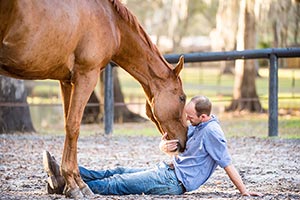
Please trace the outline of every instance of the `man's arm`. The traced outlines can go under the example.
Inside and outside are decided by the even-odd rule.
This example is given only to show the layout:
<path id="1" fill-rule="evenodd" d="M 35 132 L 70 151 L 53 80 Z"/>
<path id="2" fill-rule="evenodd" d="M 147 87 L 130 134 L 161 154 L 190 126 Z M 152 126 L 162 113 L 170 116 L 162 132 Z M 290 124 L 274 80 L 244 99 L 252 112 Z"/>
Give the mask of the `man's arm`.
<path id="1" fill-rule="evenodd" d="M 262 194 L 257 192 L 251 192 L 247 191 L 246 187 L 243 182 L 239 174 L 233 165 L 230 165 L 224 168 L 229 177 L 233 183 L 237 188 L 243 196 L 262 196 Z"/>

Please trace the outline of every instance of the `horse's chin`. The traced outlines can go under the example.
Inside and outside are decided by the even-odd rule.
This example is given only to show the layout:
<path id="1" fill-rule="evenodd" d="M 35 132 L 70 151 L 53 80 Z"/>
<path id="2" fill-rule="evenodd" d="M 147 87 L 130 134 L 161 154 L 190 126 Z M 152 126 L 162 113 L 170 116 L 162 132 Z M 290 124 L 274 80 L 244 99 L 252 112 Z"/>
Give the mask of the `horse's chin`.
<path id="1" fill-rule="evenodd" d="M 177 149 L 173 152 L 181 153 L 185 150 L 185 146 L 184 148 L 178 141 L 177 145 Z"/>

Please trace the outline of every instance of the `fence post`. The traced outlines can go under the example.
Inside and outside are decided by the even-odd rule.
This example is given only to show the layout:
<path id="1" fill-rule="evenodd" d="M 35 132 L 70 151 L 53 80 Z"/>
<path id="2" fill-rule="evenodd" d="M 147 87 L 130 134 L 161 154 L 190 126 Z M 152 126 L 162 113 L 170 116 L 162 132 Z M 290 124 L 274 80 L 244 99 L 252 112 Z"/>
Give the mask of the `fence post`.
<path id="1" fill-rule="evenodd" d="M 105 69 L 105 78 L 104 82 L 105 87 L 104 92 L 105 90 L 104 105 L 104 124 L 105 134 L 112 134 L 113 130 L 114 109 L 114 100 L 113 81 L 113 77 L 112 68 L 111 64 L 108 64 Z"/>
<path id="2" fill-rule="evenodd" d="M 278 58 L 275 54 L 271 54 L 270 57 L 270 61 L 269 80 L 269 117 L 268 124 L 269 122 L 268 132 L 268 136 L 270 137 L 274 136 L 278 136 Z"/>

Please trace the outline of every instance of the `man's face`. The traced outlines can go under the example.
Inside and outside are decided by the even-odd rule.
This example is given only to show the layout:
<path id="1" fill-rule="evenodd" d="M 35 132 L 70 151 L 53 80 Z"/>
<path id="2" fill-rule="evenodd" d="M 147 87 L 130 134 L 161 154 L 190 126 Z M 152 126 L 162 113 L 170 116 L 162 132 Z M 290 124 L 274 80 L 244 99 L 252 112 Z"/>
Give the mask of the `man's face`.
<path id="1" fill-rule="evenodd" d="M 195 126 L 201 123 L 202 121 L 202 116 L 199 116 L 198 118 L 195 108 L 195 104 L 193 102 L 189 102 L 185 107 L 186 116 L 188 121 L 190 121 L 191 125 Z"/>

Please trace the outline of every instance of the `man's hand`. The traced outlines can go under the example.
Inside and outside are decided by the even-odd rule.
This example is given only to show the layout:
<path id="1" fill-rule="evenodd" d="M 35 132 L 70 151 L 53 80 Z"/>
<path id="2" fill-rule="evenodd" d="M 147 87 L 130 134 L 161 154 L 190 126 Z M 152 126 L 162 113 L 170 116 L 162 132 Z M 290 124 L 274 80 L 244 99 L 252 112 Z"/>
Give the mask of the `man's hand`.
<path id="1" fill-rule="evenodd" d="M 232 164 L 228 166 L 224 168 L 224 169 L 233 183 L 238 189 L 242 195 L 243 196 L 262 196 L 264 195 L 258 192 L 251 192 L 246 189 L 246 187 L 243 182 L 239 174 L 233 165 Z"/>
<path id="2" fill-rule="evenodd" d="M 176 150 L 177 150 L 177 147 L 179 140 L 167 140 L 167 133 L 164 133 L 161 138 L 161 141 L 159 145 L 160 150 L 170 156 L 175 155 L 177 155 L 178 154 Z"/>
<path id="3" fill-rule="evenodd" d="M 258 192 L 245 191 L 242 195 L 243 196 L 259 196 L 259 197 L 263 196 L 263 194 Z"/>

